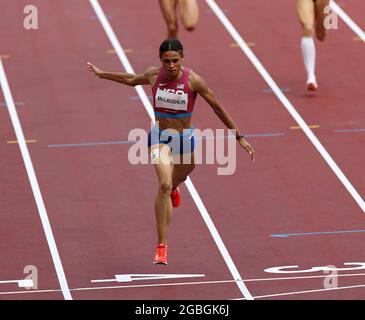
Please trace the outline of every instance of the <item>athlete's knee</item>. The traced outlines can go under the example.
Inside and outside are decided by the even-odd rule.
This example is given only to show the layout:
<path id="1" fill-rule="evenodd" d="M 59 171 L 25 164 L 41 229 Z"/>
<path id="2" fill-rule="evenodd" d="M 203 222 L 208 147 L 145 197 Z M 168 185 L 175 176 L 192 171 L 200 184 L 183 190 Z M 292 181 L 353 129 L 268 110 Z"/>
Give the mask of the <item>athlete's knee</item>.
<path id="1" fill-rule="evenodd" d="M 172 188 L 172 182 L 167 180 L 166 180 L 159 182 L 159 193 L 163 195 L 168 196 L 171 194 Z"/>
<path id="2" fill-rule="evenodd" d="M 314 32 L 314 30 L 313 26 L 309 26 L 309 25 L 307 26 L 303 26 L 303 35 L 306 37 L 312 37 Z"/>

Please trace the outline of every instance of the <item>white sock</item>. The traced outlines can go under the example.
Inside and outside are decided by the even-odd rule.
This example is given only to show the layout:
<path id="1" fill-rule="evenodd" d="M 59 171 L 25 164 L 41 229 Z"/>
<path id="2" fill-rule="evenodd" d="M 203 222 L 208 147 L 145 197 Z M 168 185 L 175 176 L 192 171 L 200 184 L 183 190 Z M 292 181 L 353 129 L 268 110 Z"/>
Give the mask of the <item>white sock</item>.
<path id="1" fill-rule="evenodd" d="M 316 55 L 316 51 L 314 42 L 313 37 L 302 37 L 301 44 L 301 48 L 304 64 L 307 72 L 308 78 L 307 83 L 312 82 L 316 82 L 315 71 Z"/>

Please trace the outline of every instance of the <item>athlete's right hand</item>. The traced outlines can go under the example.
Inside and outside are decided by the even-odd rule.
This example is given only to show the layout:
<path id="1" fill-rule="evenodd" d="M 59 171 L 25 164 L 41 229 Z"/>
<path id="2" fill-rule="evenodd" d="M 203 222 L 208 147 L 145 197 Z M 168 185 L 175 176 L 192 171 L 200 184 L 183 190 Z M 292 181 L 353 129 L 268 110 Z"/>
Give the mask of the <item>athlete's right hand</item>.
<path id="1" fill-rule="evenodd" d="M 253 148 L 244 138 L 240 138 L 239 141 L 240 144 L 242 148 L 244 148 L 249 154 L 253 163 L 255 162 L 255 152 Z"/>
<path id="2" fill-rule="evenodd" d="M 100 78 L 102 74 L 103 73 L 101 69 L 97 68 L 96 66 L 89 62 L 87 64 L 88 69 L 96 75 L 94 76 L 98 76 Z"/>

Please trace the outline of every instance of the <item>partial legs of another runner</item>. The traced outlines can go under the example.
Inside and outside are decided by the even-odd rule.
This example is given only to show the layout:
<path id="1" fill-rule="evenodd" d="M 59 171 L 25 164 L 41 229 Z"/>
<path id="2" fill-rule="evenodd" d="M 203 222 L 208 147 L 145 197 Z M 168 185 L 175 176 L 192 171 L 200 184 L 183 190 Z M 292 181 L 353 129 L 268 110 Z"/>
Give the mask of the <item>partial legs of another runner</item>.
<path id="1" fill-rule="evenodd" d="M 329 0 L 316 0 L 315 5 L 315 28 L 317 39 L 320 41 L 324 41 L 326 36 L 326 33 L 325 20 L 328 15 L 328 11 L 324 10 L 329 6 Z"/>
<path id="2" fill-rule="evenodd" d="M 199 18 L 199 8 L 196 0 L 178 0 L 179 2 L 179 6 L 181 18 L 184 25 L 185 29 L 189 31 L 193 31 L 195 28 L 198 22 Z"/>
<path id="3" fill-rule="evenodd" d="M 177 38 L 179 26 L 177 20 L 177 8 L 178 6 L 182 22 L 186 30 L 190 31 L 194 30 L 198 22 L 199 18 L 199 8 L 196 0 L 159 0 L 160 7 L 167 27 L 167 38 Z"/>
<path id="4" fill-rule="evenodd" d="M 167 29 L 168 31 L 167 38 L 177 38 L 178 30 L 177 18 L 176 13 L 177 4 L 177 0 L 159 0 L 159 2 L 162 14 L 166 23 Z"/>
<path id="5" fill-rule="evenodd" d="M 301 26 L 303 31 L 303 35 L 301 41 L 301 50 L 305 67 L 307 72 L 307 89 L 313 91 L 317 90 L 318 87 L 315 74 L 316 54 L 315 44 L 313 37 L 316 17 L 315 13 L 315 9 L 316 3 L 312 0 L 297 0 L 297 12 Z"/>

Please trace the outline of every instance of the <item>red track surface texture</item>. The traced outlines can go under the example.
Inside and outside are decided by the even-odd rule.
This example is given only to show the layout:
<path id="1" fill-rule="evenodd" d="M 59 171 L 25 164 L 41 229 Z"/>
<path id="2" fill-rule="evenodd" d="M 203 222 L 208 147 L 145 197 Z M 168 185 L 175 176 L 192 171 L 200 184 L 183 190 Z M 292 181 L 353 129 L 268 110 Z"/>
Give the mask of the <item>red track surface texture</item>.
<path id="1" fill-rule="evenodd" d="M 113 48 L 89 1 L 57 0 L 33 0 L 39 15 L 39 30 L 25 30 L 23 26 L 25 1 L 3 0 L 0 4 L 0 54 L 9 56 L 2 60 L 26 140 L 37 141 L 27 144 L 43 198 L 69 290 L 73 299 L 248 299 L 237 284 L 187 188 L 182 186 L 182 207 L 176 210 L 169 232 L 169 265 L 165 267 L 151 264 L 156 243 L 153 205 L 156 188 L 154 169 L 148 165 L 132 166 L 128 160 L 129 144 L 94 144 L 98 142 L 126 141 L 131 130 L 150 127 L 150 120 L 134 89 L 93 78 L 86 68 L 86 62 L 90 61 L 107 70 L 124 70 L 117 55 L 109 52 Z M 327 273 L 320 269 L 299 273 L 267 273 L 266 268 L 297 265 L 299 270 L 331 265 L 341 268 L 350 268 L 343 263 L 364 263 L 365 214 L 302 130 L 291 129 L 297 124 L 244 54 L 205 2 L 199 1 L 201 13 L 198 29 L 191 34 L 181 30 L 181 38 L 185 47 L 185 64 L 201 74 L 240 128 L 244 128 L 257 153 L 257 160 L 253 166 L 245 152 L 237 152 L 237 171 L 231 176 L 217 176 L 217 165 L 198 165 L 191 178 L 234 264 L 252 297 L 258 299 L 365 299 L 365 270 L 339 270 L 338 275 L 353 275 L 338 278 L 338 288 L 330 291 L 325 288 Z M 305 75 L 299 49 L 301 33 L 296 16 L 294 0 L 258 1 L 219 0 L 218 4 L 246 42 L 253 43 L 252 50 L 308 125 L 317 125 L 313 132 L 361 196 L 365 198 L 365 180 L 363 172 L 365 132 L 364 83 L 364 43 L 355 39 L 353 31 L 341 21 L 338 30 L 329 32 L 326 43 L 317 43 L 319 92 L 309 95 L 304 91 Z M 61 288 L 18 145 L 7 142 L 17 140 L 1 90 L 0 123 L 0 218 L 0 299 L 65 299 L 65 292 Z M 123 48 L 129 49 L 127 56 L 136 72 L 143 72 L 149 65 L 159 66 L 157 49 L 165 34 L 165 27 L 157 2 L 146 8 L 145 1 L 125 0 L 100 0 L 100 4 Z M 91 281 L 111 279 L 125 274 L 205 274 L 199 278 L 140 280 L 125 283 Z M 193 121 L 196 128 L 224 128 L 204 100 L 198 98 Z M 365 2 L 353 0 L 339 0 L 338 4 L 364 29 Z M 38 278 L 37 288 L 26 289 L 5 281 L 25 279 L 24 267 L 36 266 Z M 92 143 L 88 146 L 59 146 L 61 145 Z"/>

